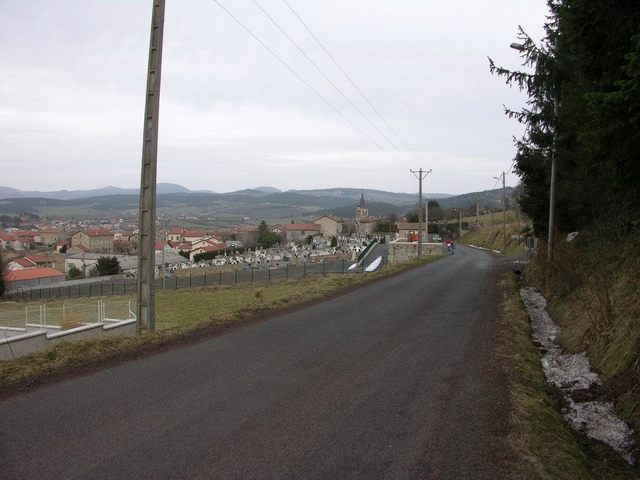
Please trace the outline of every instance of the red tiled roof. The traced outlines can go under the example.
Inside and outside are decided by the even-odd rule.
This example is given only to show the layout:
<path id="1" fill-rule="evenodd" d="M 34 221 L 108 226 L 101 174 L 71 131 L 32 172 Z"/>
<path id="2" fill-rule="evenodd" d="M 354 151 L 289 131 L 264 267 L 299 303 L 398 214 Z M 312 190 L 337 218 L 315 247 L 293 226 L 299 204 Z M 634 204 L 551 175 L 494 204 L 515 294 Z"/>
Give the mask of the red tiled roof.
<path id="1" fill-rule="evenodd" d="M 197 251 L 210 252 L 215 252 L 226 249 L 224 245 L 213 245 L 211 246 L 198 248 Z"/>
<path id="2" fill-rule="evenodd" d="M 202 238 L 207 236 L 206 232 L 203 230 L 185 230 L 182 232 L 184 237 L 188 237 L 192 238 L 197 237 Z"/>
<path id="3" fill-rule="evenodd" d="M 39 268 L 20 270 L 11 270 L 5 273 L 5 278 L 8 282 L 30 280 L 41 278 L 60 277 L 64 277 L 64 273 L 61 272 L 52 268 L 48 268 Z"/>
<path id="4" fill-rule="evenodd" d="M 13 241 L 17 240 L 16 236 L 3 231 L 0 231 L 0 240 L 5 241 Z"/>
<path id="5" fill-rule="evenodd" d="M 296 231 L 296 230 L 311 231 L 315 230 L 320 231 L 321 229 L 321 225 L 319 224 L 297 224 L 293 223 L 295 224 L 287 224 L 286 227 L 287 230 Z"/>
<path id="6" fill-rule="evenodd" d="M 20 265 L 24 267 L 35 267 L 35 264 L 27 259 L 28 258 L 17 258 L 19 259 L 14 259 L 13 261 Z"/>
<path id="7" fill-rule="evenodd" d="M 54 257 L 46 255 L 31 255 L 24 258 L 34 263 L 38 263 L 53 262 L 55 261 Z"/>
<path id="8" fill-rule="evenodd" d="M 161 250 L 164 248 L 165 244 L 164 242 L 160 241 L 155 241 L 154 245 L 154 249 L 157 250 Z"/>

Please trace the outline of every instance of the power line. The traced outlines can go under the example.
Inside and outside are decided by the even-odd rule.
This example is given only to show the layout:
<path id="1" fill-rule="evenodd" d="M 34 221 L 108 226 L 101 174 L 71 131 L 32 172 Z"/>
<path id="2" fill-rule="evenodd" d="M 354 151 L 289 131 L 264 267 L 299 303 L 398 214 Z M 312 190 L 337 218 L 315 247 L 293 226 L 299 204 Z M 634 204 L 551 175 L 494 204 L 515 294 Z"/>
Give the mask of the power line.
<path id="1" fill-rule="evenodd" d="M 348 81 L 375 113 L 389 129 L 400 141 L 405 148 L 414 155 L 419 164 L 421 160 L 417 154 L 410 148 L 404 140 L 376 108 L 363 92 L 346 72 L 333 56 L 290 4 L 287 0 L 282 0 L 307 31 L 314 39 L 320 47 Z"/>
<path id="2" fill-rule="evenodd" d="M 324 71 L 304 50 L 281 26 L 265 9 L 257 0 L 251 0 L 287 39 L 311 64 L 334 89 L 345 99 L 364 120 L 368 122 L 370 126 L 376 130 L 391 146 L 401 154 L 406 156 L 407 160 L 412 161 L 407 154 L 403 151 L 390 139 L 363 112 L 331 79 Z"/>
<path id="3" fill-rule="evenodd" d="M 334 105 L 287 63 L 264 42 L 245 25 L 235 16 L 221 4 L 219 0 L 213 0 L 216 4 L 258 43 L 264 48 L 292 74 L 323 101 L 328 106 L 348 123 L 357 131 L 366 138 L 380 150 L 396 160 L 398 160 L 393 154 L 389 152 L 359 127 L 338 109 Z"/>

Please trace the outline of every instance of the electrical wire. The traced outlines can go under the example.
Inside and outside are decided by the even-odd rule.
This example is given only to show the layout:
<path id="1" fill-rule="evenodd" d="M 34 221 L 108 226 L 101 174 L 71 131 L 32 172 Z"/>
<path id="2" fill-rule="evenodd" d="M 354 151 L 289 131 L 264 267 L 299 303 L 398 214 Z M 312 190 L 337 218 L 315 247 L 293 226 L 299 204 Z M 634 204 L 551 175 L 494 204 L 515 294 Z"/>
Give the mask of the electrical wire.
<path id="1" fill-rule="evenodd" d="M 378 110 L 342 67 L 305 22 L 304 21 L 287 0 L 282 0 L 302 25 L 313 38 L 328 57 L 343 75 L 369 106 L 372 110 L 383 122 L 387 127 L 399 140 L 406 149 L 413 154 L 413 155 L 420 164 L 422 161 L 419 157 L 409 146 Z"/>
<path id="2" fill-rule="evenodd" d="M 258 43 L 264 48 L 280 63 L 293 75 L 299 80 L 326 104 L 330 108 L 341 117 L 363 136 L 384 153 L 397 160 L 397 158 L 383 147 L 359 127 L 349 118 L 345 115 L 337 108 L 324 96 L 306 80 L 284 60 L 235 16 L 218 0 L 213 0 L 218 6 Z"/>
<path id="3" fill-rule="evenodd" d="M 362 118 L 386 140 L 393 148 L 406 157 L 410 161 L 414 161 L 402 150 L 377 126 L 372 122 L 368 116 L 364 114 L 360 108 L 338 87 L 324 71 L 304 50 L 281 26 L 265 9 L 257 0 L 251 0 L 287 39 L 311 64 L 334 89 L 347 101 Z"/>

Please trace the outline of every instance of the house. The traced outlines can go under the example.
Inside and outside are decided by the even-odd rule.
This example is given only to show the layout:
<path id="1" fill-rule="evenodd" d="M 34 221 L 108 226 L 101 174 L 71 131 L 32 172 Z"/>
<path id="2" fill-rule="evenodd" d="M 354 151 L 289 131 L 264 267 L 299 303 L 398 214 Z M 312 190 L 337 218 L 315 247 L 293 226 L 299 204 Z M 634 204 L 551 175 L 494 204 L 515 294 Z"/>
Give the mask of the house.
<path id="1" fill-rule="evenodd" d="M 305 240 L 309 236 L 315 236 L 321 234 L 321 225 L 316 223 L 312 224 L 301 224 L 294 223 L 286 225 L 286 240 L 289 241 L 300 242 Z"/>
<path id="2" fill-rule="evenodd" d="M 66 280 L 65 279 L 65 274 L 52 268 L 45 267 L 43 268 L 35 268 L 19 270 L 10 270 L 5 273 L 5 282 L 6 280 L 8 290 L 13 290 L 19 288 L 50 284 Z"/>
<path id="3" fill-rule="evenodd" d="M 215 237 L 211 236 L 195 241 L 191 241 L 191 246 L 192 250 L 214 246 L 220 246 L 220 245 L 224 246 L 224 242 Z"/>
<path id="4" fill-rule="evenodd" d="M 114 237 L 111 231 L 104 229 L 88 229 L 83 231 L 78 232 L 72 236 L 72 246 L 82 246 L 88 249 L 89 251 L 99 253 L 113 253 L 113 245 Z"/>
<path id="5" fill-rule="evenodd" d="M 34 255 L 30 256 L 26 256 L 18 259 L 11 260 L 7 265 L 7 270 L 19 270 L 41 268 L 55 268 L 56 264 L 54 257 L 46 255 Z"/>
<path id="6" fill-rule="evenodd" d="M 199 247 L 194 249 L 189 252 L 191 262 L 193 262 L 195 256 L 201 253 L 215 253 L 223 251 L 225 248 L 224 242 L 223 244 L 219 244 Z"/>
<path id="7" fill-rule="evenodd" d="M 236 227 L 233 229 L 233 233 L 236 239 L 240 241 L 244 245 L 249 246 L 256 245 L 258 238 L 258 226 L 247 226 L 245 227 Z"/>
<path id="8" fill-rule="evenodd" d="M 338 235 L 342 232 L 342 221 L 336 217 L 332 215 L 325 215 L 315 219 L 313 224 L 319 224 L 321 227 L 321 234 L 325 237 L 331 238 Z"/>
<path id="9" fill-rule="evenodd" d="M 16 247 L 21 248 L 21 244 L 18 241 L 17 237 L 10 233 L 4 231 L 0 231 L 0 247 L 4 249 L 13 248 L 11 249 L 16 249 Z"/>
<path id="10" fill-rule="evenodd" d="M 66 237 L 66 233 L 63 229 L 51 228 L 44 228 L 37 233 L 36 238 L 37 243 L 41 243 L 47 245 L 60 245 L 65 243 Z"/>
<path id="11" fill-rule="evenodd" d="M 14 250 L 20 250 L 33 248 L 35 243 L 35 238 L 36 232 L 25 230 L 11 229 L 4 232 L 0 231 L 0 243 L 3 248 L 10 248 Z"/>

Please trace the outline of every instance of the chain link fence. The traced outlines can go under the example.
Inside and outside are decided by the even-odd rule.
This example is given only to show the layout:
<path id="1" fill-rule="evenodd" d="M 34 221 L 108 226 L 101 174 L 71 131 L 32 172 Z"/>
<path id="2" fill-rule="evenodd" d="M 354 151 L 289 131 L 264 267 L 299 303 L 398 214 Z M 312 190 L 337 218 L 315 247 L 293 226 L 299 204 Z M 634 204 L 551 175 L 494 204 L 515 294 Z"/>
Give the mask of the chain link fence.
<path id="1" fill-rule="evenodd" d="M 229 272 L 204 273 L 184 275 L 176 275 L 162 279 L 156 279 L 156 290 L 177 290 L 208 286 L 225 285 L 229 286 L 241 283 L 262 283 L 275 281 L 300 279 L 312 276 L 322 276 L 338 274 L 354 273 L 355 269 L 350 268 L 355 262 L 344 261 L 309 263 L 305 263 L 293 266 L 287 264 L 274 268 L 250 268 Z M 22 289 L 9 294 L 9 298 L 32 301 L 62 298 L 102 297 L 136 295 L 137 285 L 135 279 L 123 279 L 81 284 L 59 286 L 53 285 L 41 288 Z"/>

